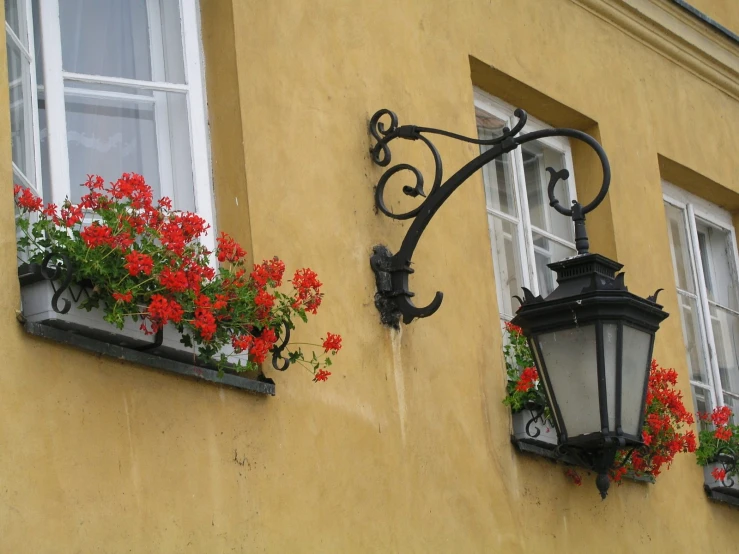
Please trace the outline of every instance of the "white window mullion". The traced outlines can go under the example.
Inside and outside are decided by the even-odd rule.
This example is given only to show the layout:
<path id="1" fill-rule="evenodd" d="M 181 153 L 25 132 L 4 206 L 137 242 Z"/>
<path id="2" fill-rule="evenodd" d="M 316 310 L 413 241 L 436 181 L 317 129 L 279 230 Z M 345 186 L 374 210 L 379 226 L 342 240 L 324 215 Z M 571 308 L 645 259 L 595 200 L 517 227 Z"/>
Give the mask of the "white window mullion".
<path id="1" fill-rule="evenodd" d="M 201 52 L 200 41 L 196 39 L 199 35 L 199 5 L 197 0 L 181 0 L 182 28 L 186 80 L 189 91 L 188 96 L 191 149 L 192 155 L 192 167 L 195 187 L 195 204 L 198 214 L 210 223 L 211 229 L 207 236 L 202 239 L 203 244 L 211 251 L 215 251 L 216 224 L 214 216 L 211 181 L 210 158 L 204 89 L 203 69 L 201 63 Z"/>
<path id="2" fill-rule="evenodd" d="M 183 93 L 188 91 L 187 85 L 157 81 L 147 81 L 134 79 L 104 76 L 83 74 L 64 71 L 62 73 L 64 80 L 94 84 L 106 85 L 149 90 L 157 90 Z"/>
<path id="3" fill-rule="evenodd" d="M 168 93 L 161 91 L 153 91 L 157 151 L 159 163 L 159 176 L 161 191 L 161 195 L 171 198 L 175 198 L 174 181 L 172 166 L 172 154 L 170 140 L 170 128 L 168 108 Z M 153 81 L 166 81 L 163 37 L 160 7 L 157 2 L 146 2 L 150 44 L 150 57 Z"/>
<path id="4" fill-rule="evenodd" d="M 47 184 L 51 194 L 50 201 L 58 205 L 62 204 L 66 198 L 71 196 L 69 169 L 69 157 L 67 140 L 66 111 L 62 70 L 62 48 L 59 9 L 59 0 L 39 0 L 40 12 L 40 24 L 43 38 L 41 42 L 44 62 L 43 67 L 47 121 L 50 174 L 54 183 Z"/>
<path id="5" fill-rule="evenodd" d="M 517 226 L 521 223 L 517 218 L 494 209 L 487 208 L 488 214 L 492 215 L 504 220 Z"/>
<path id="6" fill-rule="evenodd" d="M 534 295 L 540 295 L 538 280 L 536 274 L 536 260 L 533 245 L 533 240 L 530 221 L 528 201 L 526 190 L 525 175 L 521 148 L 518 148 L 511 152 L 513 169 L 513 176 L 514 188 L 516 196 L 516 203 L 519 208 L 519 217 L 521 221 L 520 230 L 520 242 L 522 249 L 521 255 L 524 266 L 523 276 L 525 284 L 524 285 L 532 291 Z"/>
<path id="7" fill-rule="evenodd" d="M 549 240 L 550 241 L 566 247 L 573 250 L 576 250 L 576 244 L 563 239 L 532 224 L 531 227 L 533 232 Z"/>
<path id="8" fill-rule="evenodd" d="M 41 162 L 40 131 L 40 127 L 38 111 L 38 91 L 36 69 L 36 60 L 33 54 L 35 41 L 32 9 L 31 0 L 22 0 L 24 4 L 24 11 L 30 55 L 31 65 L 30 69 L 31 87 L 31 113 L 34 161 L 35 172 L 34 181 L 38 195 L 43 197 L 43 190 Z"/>
<path id="9" fill-rule="evenodd" d="M 6 20 L 5 26 L 6 32 L 7 37 L 11 39 L 13 42 L 19 49 L 28 62 L 33 62 L 33 57 L 27 47 L 23 44 L 21 40 L 16 34 L 13 30 L 9 23 L 8 24 Z M 27 12 L 31 9 L 27 6 L 23 9 Z M 18 0 L 21 2 L 27 2 L 30 0 Z M 32 31 L 32 25 L 31 27 L 31 33 Z"/>
<path id="10" fill-rule="evenodd" d="M 699 268 L 703 267 L 694 212 L 692 205 L 687 203 L 686 210 L 688 221 L 688 230 L 690 237 L 689 243 L 693 259 L 694 272 L 696 276 L 702 316 L 702 327 L 705 331 L 706 344 L 709 356 L 710 367 L 713 380 L 713 393 L 714 405 L 719 407 L 724 405 L 723 395 L 721 394 L 722 386 L 720 372 L 718 366 L 718 360 L 709 308 L 707 290 L 703 273 Z"/>

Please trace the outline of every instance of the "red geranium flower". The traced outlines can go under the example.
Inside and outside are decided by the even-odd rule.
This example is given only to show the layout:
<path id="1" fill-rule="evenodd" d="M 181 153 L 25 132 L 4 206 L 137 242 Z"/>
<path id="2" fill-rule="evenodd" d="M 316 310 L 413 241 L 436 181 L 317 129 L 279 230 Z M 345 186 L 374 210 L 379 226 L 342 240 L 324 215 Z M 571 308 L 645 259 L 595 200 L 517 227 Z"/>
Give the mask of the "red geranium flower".
<path id="1" fill-rule="evenodd" d="M 330 350 L 333 356 L 341 349 L 342 345 L 342 339 L 340 335 L 328 332 L 326 338 L 323 342 L 323 347 L 325 352 L 328 353 Z"/>
<path id="2" fill-rule="evenodd" d="M 327 381 L 328 378 L 331 374 L 331 372 L 321 369 L 319 370 L 318 370 L 314 377 L 313 381 L 316 382 L 323 381 Z"/>

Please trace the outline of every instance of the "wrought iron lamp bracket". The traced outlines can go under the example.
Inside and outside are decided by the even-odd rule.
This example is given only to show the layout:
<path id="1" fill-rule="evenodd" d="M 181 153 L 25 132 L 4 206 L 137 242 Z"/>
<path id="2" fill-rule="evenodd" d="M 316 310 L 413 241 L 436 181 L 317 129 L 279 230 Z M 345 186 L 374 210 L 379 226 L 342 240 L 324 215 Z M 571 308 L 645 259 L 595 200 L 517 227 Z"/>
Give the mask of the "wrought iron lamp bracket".
<path id="1" fill-rule="evenodd" d="M 599 157 L 603 172 L 603 180 L 600 191 L 592 202 L 583 206 L 574 200 L 571 208 L 564 208 L 553 194 L 557 183 L 570 177 L 566 169 L 556 170 L 550 167 L 546 168 L 550 175 L 548 194 L 551 206 L 560 213 L 572 218 L 575 228 L 575 242 L 579 254 L 587 254 L 589 246 L 585 225 L 585 215 L 600 204 L 608 191 L 610 180 L 610 167 L 605 152 L 597 141 L 585 133 L 574 129 L 561 128 L 540 130 L 519 135 L 527 121 L 527 113 L 519 108 L 513 113 L 518 120 L 512 129 L 504 128 L 501 136 L 490 139 L 475 139 L 438 129 L 409 125 L 398 126 L 398 116 L 387 108 L 374 113 L 369 123 L 369 131 L 376 141 L 370 152 L 373 162 L 380 167 L 389 166 L 392 157 L 389 143 L 396 139 L 420 141 L 429 149 L 434 161 L 434 179 L 429 191 L 424 190 L 424 177 L 416 167 L 403 163 L 392 166 L 381 176 L 375 190 L 375 205 L 384 215 L 397 220 L 413 219 L 398 251 L 394 254 L 384 245 L 375 245 L 370 261 L 371 268 L 375 272 L 377 289 L 375 304 L 381 315 L 381 323 L 397 328 L 401 319 L 407 324 L 418 318 L 427 317 L 438 311 L 444 295 L 439 291 L 430 303 L 422 307 L 415 306 L 411 300 L 414 295 L 409 289 L 408 278 L 413 271 L 411 267 L 413 253 L 425 229 L 440 207 L 467 179 L 484 166 L 521 145 L 544 137 L 563 136 L 582 141 L 589 145 Z M 492 147 L 463 166 L 443 182 L 443 166 L 440 154 L 434 145 L 425 135 L 439 135 L 469 143 Z M 385 187 L 392 176 L 406 170 L 415 176 L 416 186 L 403 186 L 402 193 L 413 198 L 420 196 L 425 199 L 415 209 L 396 214 L 387 207 L 384 199 Z M 390 121 L 386 127 L 383 119 Z"/>

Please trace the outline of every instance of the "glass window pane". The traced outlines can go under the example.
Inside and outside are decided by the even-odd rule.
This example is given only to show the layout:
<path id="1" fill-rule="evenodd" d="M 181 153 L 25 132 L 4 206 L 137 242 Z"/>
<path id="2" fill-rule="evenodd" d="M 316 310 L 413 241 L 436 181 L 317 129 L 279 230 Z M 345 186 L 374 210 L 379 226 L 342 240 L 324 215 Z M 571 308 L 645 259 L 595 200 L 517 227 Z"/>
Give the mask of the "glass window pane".
<path id="1" fill-rule="evenodd" d="M 532 231 L 537 280 L 539 288 L 539 294 L 545 297 L 553 291 L 556 286 L 556 274 L 551 270 L 546 265 L 576 255 L 576 250 L 546 238 L 535 231 Z"/>
<path id="2" fill-rule="evenodd" d="M 737 280 L 735 268 L 731 262 L 734 258 L 733 246 L 729 232 L 708 225 L 698 220 L 697 227 L 703 274 L 709 299 L 724 307 L 739 311 L 739 303 L 737 299 Z"/>
<path id="3" fill-rule="evenodd" d="M 710 313 L 722 389 L 734 393 L 739 393 L 739 350 L 738 346 L 739 340 L 739 317 L 722 309 L 711 306 Z"/>
<path id="4" fill-rule="evenodd" d="M 709 413 L 713 410 L 711 399 L 710 391 L 701 387 L 693 386 L 692 389 L 694 404 L 694 406 L 696 413 Z M 709 424 L 703 423 L 700 419 L 696 417 L 696 421 L 701 428 L 705 428 L 710 426 Z"/>
<path id="5" fill-rule="evenodd" d="M 171 0 L 59 0 L 63 66 L 65 71 L 102 76 L 184 83 L 184 70 L 179 3 Z"/>
<path id="6" fill-rule="evenodd" d="M 28 182 L 35 186 L 35 169 L 34 146 L 33 123 L 31 87 L 31 65 L 14 42 L 9 37 L 6 42 L 7 50 L 10 110 L 12 150 L 12 160 L 25 177 Z"/>
<path id="7" fill-rule="evenodd" d="M 538 140 L 521 146 L 525 181 L 530 219 L 532 225 L 570 242 L 574 242 L 574 232 L 572 223 L 570 219 L 561 215 L 549 205 L 547 189 L 549 181 L 549 174 L 545 168 L 550 167 L 558 171 L 566 167 L 564 154 L 547 146 Z M 555 196 L 562 206 L 569 207 L 571 203 L 568 181 L 559 181 L 555 187 Z"/>
<path id="8" fill-rule="evenodd" d="M 680 294 L 678 296 L 681 312 L 681 321 L 683 329 L 683 335 L 688 358 L 688 363 L 692 380 L 708 384 L 711 383 L 710 373 L 706 365 L 706 360 L 704 346 L 701 329 L 701 320 L 698 309 L 698 303 L 696 299 Z"/>
<path id="9" fill-rule="evenodd" d="M 739 398 L 732 396 L 733 395 L 724 394 L 723 396 L 724 404 L 729 407 L 730 407 L 733 413 L 732 419 L 735 424 L 739 421 Z"/>
<path id="10" fill-rule="evenodd" d="M 70 166 L 70 180 L 72 187 L 72 201 L 77 202 L 84 191 L 79 185 L 85 181 L 87 174 L 99 174 L 107 180 L 117 179 L 124 172 L 141 173 L 152 187 L 155 198 L 163 195 L 172 197 L 178 209 L 194 210 L 194 195 L 186 94 L 163 92 L 123 87 L 95 86 L 68 83 L 66 88 L 67 132 Z"/>
<path id="11" fill-rule="evenodd" d="M 487 208 L 505 213 L 518 219 L 515 197 L 512 162 L 511 154 L 507 153 L 482 168 L 485 190 Z M 507 124 L 507 122 L 477 108 L 476 113 L 479 139 L 491 139 L 502 135 L 502 130 Z M 480 146 L 481 152 L 487 152 L 491 146 Z"/>
<path id="12" fill-rule="evenodd" d="M 5 0 L 5 18 L 11 29 L 20 40 L 23 45 L 27 47 L 28 43 L 28 38 L 26 30 L 25 0 Z"/>
<path id="13" fill-rule="evenodd" d="M 522 251 L 518 235 L 518 226 L 493 215 L 488 216 L 493 255 L 499 311 L 510 316 L 514 315 L 518 305 L 517 301 L 513 299 L 513 295 L 522 296 L 521 288 L 524 284 L 523 279 L 523 264 L 521 258 Z"/>
<path id="14" fill-rule="evenodd" d="M 688 236 L 684 216 L 684 211 L 665 202 L 665 210 L 667 218 L 668 234 L 670 241 L 673 259 L 673 265 L 676 282 L 678 288 L 695 294 L 696 290 L 692 270 L 692 265 L 689 247 Z"/>

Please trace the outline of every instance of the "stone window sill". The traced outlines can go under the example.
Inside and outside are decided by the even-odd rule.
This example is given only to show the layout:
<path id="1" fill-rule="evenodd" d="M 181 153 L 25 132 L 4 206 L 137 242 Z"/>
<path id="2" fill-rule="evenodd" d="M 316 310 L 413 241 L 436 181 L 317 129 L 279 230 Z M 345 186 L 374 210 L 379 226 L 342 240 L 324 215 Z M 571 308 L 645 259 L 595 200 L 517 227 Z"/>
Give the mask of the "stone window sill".
<path id="1" fill-rule="evenodd" d="M 52 325 L 41 323 L 25 321 L 23 324 L 25 331 L 32 335 L 117 359 L 180 375 L 241 389 L 259 395 L 275 395 L 275 386 L 271 379 L 253 379 L 240 374 L 226 372 L 220 378 L 217 370 L 209 367 L 200 367 L 192 364 L 121 346 L 109 342 L 88 337 L 70 328 L 65 329 L 63 325 Z"/>

